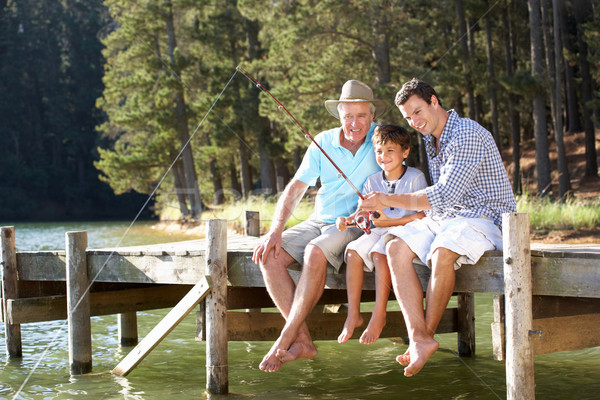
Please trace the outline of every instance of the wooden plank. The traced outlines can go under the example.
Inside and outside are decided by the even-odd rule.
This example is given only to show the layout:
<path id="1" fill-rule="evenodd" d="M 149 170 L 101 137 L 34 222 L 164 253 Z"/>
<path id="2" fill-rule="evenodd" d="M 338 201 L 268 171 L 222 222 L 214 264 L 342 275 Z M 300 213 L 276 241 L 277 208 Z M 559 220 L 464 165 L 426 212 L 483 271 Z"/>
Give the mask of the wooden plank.
<path id="1" fill-rule="evenodd" d="M 90 292 L 90 312 L 91 316 L 118 314 L 124 312 L 131 312 L 172 307 L 178 303 L 192 287 L 191 285 L 163 285 L 144 288 L 94 292 Z M 9 320 L 19 324 L 65 319 L 67 318 L 66 301 L 66 295 L 49 296 L 13 299 L 7 303 L 7 313 Z"/>
<path id="2" fill-rule="evenodd" d="M 212 285 L 209 277 L 204 277 L 201 281 L 196 284 L 184 297 L 152 330 L 112 371 L 113 375 L 126 376 L 164 339 L 209 292 Z"/>
<path id="3" fill-rule="evenodd" d="M 575 315 L 551 318 L 533 319 L 532 331 L 537 333 L 532 335 L 534 350 L 534 355 L 569 350 L 577 350 L 600 346 L 600 313 L 596 314 L 586 314 L 584 317 Z"/>
<path id="4" fill-rule="evenodd" d="M 278 312 L 227 312 L 228 324 L 228 337 L 230 341 L 273 341 L 278 338 L 285 323 L 284 319 Z M 346 317 L 346 313 L 311 313 L 306 320 L 313 340 L 336 340 L 342 330 Z M 391 338 L 407 336 L 407 331 L 401 311 L 389 311 L 387 315 L 387 322 L 380 336 L 382 338 Z M 453 308 L 446 310 L 436 333 L 442 333 L 457 332 L 456 322 L 457 310 Z M 364 320 L 368 322 L 372 313 L 361 313 Z M 358 328 L 355 333 L 357 338 L 362 329 Z"/>

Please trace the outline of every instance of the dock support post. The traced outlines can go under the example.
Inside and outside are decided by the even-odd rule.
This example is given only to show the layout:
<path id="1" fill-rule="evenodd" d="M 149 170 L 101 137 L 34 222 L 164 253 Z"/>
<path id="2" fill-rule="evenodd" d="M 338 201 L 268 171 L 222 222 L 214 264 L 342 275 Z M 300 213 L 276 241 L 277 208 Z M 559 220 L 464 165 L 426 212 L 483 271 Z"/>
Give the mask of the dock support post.
<path id="1" fill-rule="evenodd" d="M 2 268 L 2 304 L 4 320 L 6 351 L 8 357 L 18 358 L 22 356 L 22 352 L 21 329 L 20 324 L 9 324 L 6 306 L 8 299 L 18 298 L 19 294 L 18 292 L 16 252 L 14 227 L 1 227 L 1 251 L 0 260 Z"/>
<path id="2" fill-rule="evenodd" d="M 87 241 L 87 231 L 82 231 L 66 232 L 66 269 L 67 291 L 67 314 L 69 339 L 68 343 L 70 368 L 71 374 L 84 374 L 92 371 L 92 354 L 90 308 L 89 281 L 87 270 L 87 259 L 86 255 Z"/>
<path id="3" fill-rule="evenodd" d="M 206 350 L 207 390 L 213 394 L 228 394 L 228 336 L 226 315 L 227 305 L 227 224 L 225 220 L 209 220 L 208 224 L 206 258 L 206 275 L 212 279 L 212 290 L 205 300 L 206 312 Z"/>
<path id="4" fill-rule="evenodd" d="M 533 347 L 530 332 L 532 328 L 532 275 L 529 230 L 529 218 L 527 213 L 504 213 L 503 218 L 503 244 L 506 322 L 505 326 L 506 340 L 506 374 L 507 400 L 527 400 L 535 398 Z"/>
<path id="5" fill-rule="evenodd" d="M 136 311 L 118 314 L 118 333 L 120 340 L 121 346 L 133 346 L 137 345 L 138 341 L 137 318 Z"/>
<path id="6" fill-rule="evenodd" d="M 459 293 L 457 296 L 457 323 L 458 327 L 457 331 L 458 351 L 458 355 L 469 357 L 475 355 L 475 314 L 474 293 Z"/>
<path id="7" fill-rule="evenodd" d="M 245 211 L 245 236 L 260 237 L 260 217 L 258 211 Z"/>

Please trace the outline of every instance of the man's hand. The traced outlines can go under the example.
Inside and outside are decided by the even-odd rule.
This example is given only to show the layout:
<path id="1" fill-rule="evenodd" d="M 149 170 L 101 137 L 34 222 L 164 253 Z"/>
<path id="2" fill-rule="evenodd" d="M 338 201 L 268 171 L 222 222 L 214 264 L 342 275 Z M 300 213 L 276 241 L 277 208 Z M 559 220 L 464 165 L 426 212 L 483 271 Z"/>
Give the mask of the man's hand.
<path id="1" fill-rule="evenodd" d="M 256 264 L 263 263 L 270 251 L 274 251 L 274 257 L 277 258 L 281 252 L 281 248 L 282 238 L 281 233 L 269 231 L 263 238 L 255 248 L 253 254 L 252 259 Z"/>
<path id="2" fill-rule="evenodd" d="M 385 207 L 382 202 L 385 194 L 378 192 L 372 192 L 364 196 L 364 200 L 359 198 L 358 208 L 368 211 L 375 211 L 384 209 Z"/>
<path id="3" fill-rule="evenodd" d="M 338 217 L 336 220 L 336 228 L 340 231 L 344 231 L 347 229 L 348 225 L 350 225 L 354 223 L 352 218 L 350 217 Z"/>

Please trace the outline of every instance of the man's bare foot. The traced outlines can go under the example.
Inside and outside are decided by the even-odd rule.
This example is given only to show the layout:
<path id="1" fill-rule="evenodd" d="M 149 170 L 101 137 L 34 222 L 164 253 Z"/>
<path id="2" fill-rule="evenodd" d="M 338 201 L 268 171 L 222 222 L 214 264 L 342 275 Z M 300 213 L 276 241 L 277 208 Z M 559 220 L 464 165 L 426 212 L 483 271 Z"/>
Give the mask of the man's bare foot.
<path id="1" fill-rule="evenodd" d="M 386 323 L 386 313 L 373 313 L 371 318 L 367 327 L 363 333 L 360 338 L 360 343 L 365 344 L 371 344 L 375 342 L 379 337 Z"/>
<path id="2" fill-rule="evenodd" d="M 314 358 L 317 354 L 317 350 L 313 342 L 301 342 L 297 341 L 292 344 L 288 350 L 277 350 L 276 356 L 281 362 L 283 364 L 293 361 L 297 359 L 310 359 Z"/>
<path id="3" fill-rule="evenodd" d="M 307 359 L 314 358 L 317 354 L 317 350 L 312 341 L 306 342 L 296 341 L 287 349 L 283 349 L 279 348 L 279 340 L 274 343 L 274 344 L 270 350 L 263 359 L 259 367 L 262 370 L 266 372 L 276 372 L 286 363 L 290 362 L 297 359 Z"/>
<path id="4" fill-rule="evenodd" d="M 414 376 L 420 371 L 431 356 L 436 352 L 439 347 L 439 343 L 432 338 L 428 338 L 421 340 L 413 340 L 409 348 L 410 353 L 409 356 L 410 362 L 404 370 L 404 375 L 408 377 Z"/>
<path id="5" fill-rule="evenodd" d="M 407 366 L 410 364 L 410 351 L 408 348 L 407 350 L 404 354 L 396 356 L 396 361 L 402 365 L 406 367 Z"/>
<path id="6" fill-rule="evenodd" d="M 349 314 L 345 322 L 342 333 L 339 335 L 338 340 L 339 343 L 344 343 L 348 341 L 352 336 L 355 328 L 362 325 L 364 321 L 359 312 L 355 315 Z"/>

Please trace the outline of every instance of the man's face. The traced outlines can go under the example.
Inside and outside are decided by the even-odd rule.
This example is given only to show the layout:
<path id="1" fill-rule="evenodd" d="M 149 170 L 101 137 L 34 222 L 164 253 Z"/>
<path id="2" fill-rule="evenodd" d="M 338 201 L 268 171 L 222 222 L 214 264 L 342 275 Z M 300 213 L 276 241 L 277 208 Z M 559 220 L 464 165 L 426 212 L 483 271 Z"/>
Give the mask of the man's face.
<path id="1" fill-rule="evenodd" d="M 439 105 L 435 96 L 432 96 L 431 105 L 417 95 L 412 95 L 403 105 L 397 106 L 402 114 L 411 127 L 419 132 L 424 136 L 440 133 L 443 129 L 443 124 L 440 128 L 440 119 L 438 113 L 436 112 Z"/>
<path id="2" fill-rule="evenodd" d="M 365 102 L 361 102 L 357 103 L 342 103 L 339 109 L 340 118 L 345 138 L 353 143 L 357 143 L 361 141 L 366 137 L 373 119 L 373 114 L 371 113 L 369 103 Z"/>

